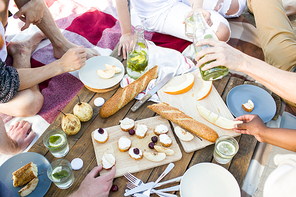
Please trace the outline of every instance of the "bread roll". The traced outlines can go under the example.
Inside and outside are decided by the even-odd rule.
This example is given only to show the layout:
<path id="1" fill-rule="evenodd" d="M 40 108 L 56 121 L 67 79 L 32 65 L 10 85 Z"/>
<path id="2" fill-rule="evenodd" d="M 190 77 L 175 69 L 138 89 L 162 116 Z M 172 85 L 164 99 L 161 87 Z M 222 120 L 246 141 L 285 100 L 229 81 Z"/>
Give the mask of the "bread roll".
<path id="1" fill-rule="evenodd" d="M 32 161 L 24 166 L 12 173 L 13 177 L 12 176 L 13 182 L 13 186 L 15 187 L 22 186 L 38 176 L 38 169 L 36 165 Z"/>
<path id="2" fill-rule="evenodd" d="M 154 104 L 147 107 L 152 110 L 167 119 L 177 124 L 187 130 L 211 142 L 215 142 L 218 137 L 218 134 L 211 128 L 204 124 L 197 121 L 184 113 L 178 109 L 171 106 L 166 103 L 162 103 L 158 104 Z"/>
<path id="3" fill-rule="evenodd" d="M 139 78 L 124 88 L 120 88 L 101 108 L 99 114 L 102 118 L 106 118 L 114 114 L 123 107 L 127 104 L 133 99 L 141 92 L 146 89 L 147 86 L 149 82 L 157 77 L 157 74 L 158 66 L 155 66 L 149 70 L 143 75 Z"/>

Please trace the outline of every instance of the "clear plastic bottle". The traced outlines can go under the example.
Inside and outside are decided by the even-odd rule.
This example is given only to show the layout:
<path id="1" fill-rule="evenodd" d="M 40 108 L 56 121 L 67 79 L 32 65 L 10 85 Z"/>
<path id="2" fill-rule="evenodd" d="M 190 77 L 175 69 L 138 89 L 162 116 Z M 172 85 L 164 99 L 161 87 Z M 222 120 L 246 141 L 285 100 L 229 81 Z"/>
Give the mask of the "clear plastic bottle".
<path id="1" fill-rule="evenodd" d="M 201 40 L 211 38 L 218 40 L 217 36 L 216 35 L 210 28 L 206 22 L 201 12 L 194 12 L 193 19 L 194 17 L 194 30 L 193 41 L 194 43 L 195 53 L 197 53 L 203 49 L 205 48 L 212 47 L 209 45 L 204 45 L 197 47 L 196 44 Z M 202 79 L 207 81 L 220 79 L 222 78 L 229 73 L 229 69 L 227 67 L 223 66 L 219 66 L 203 71 L 201 69 L 205 66 L 203 65 L 207 64 L 211 62 L 207 62 L 200 67 L 200 72 L 201 72 Z"/>
<path id="2" fill-rule="evenodd" d="M 133 40 L 130 45 L 127 56 L 127 73 L 131 78 L 136 79 L 137 79 L 145 73 L 148 69 L 148 61 L 149 57 L 148 50 L 148 45 L 144 37 L 144 27 L 139 25 L 135 27 L 134 32 L 134 36 Z"/>

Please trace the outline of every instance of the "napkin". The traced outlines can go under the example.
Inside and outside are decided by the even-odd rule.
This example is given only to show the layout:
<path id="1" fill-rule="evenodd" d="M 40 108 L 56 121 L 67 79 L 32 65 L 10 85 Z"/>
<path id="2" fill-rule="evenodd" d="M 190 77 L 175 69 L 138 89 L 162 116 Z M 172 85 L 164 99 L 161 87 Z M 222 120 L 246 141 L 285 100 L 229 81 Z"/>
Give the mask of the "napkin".
<path id="1" fill-rule="evenodd" d="M 166 75 L 173 72 L 175 77 L 176 76 L 181 75 L 190 72 L 194 71 L 197 68 L 192 61 L 183 55 L 179 52 L 173 49 L 166 48 L 158 46 L 156 46 L 153 42 L 149 41 L 148 44 L 149 49 L 149 53 L 148 68 L 150 69 L 156 65 L 158 65 L 158 77 L 155 79 L 150 81 L 150 82 L 145 90 L 136 96 L 136 99 L 140 100 L 150 89 L 154 87 L 157 82 L 162 80 Z M 123 88 L 134 81 L 135 80 L 131 78 L 127 75 L 126 74 L 120 84 L 122 88 Z M 155 94 L 148 100 L 156 102 L 160 102 L 159 98 L 157 94 Z"/>

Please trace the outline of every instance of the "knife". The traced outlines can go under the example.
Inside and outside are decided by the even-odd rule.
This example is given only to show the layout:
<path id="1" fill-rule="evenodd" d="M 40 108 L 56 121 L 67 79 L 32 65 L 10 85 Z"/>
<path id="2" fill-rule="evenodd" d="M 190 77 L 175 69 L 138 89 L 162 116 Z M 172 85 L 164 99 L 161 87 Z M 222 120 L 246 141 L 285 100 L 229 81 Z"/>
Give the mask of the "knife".
<path id="1" fill-rule="evenodd" d="M 166 76 L 159 82 L 150 90 L 146 93 L 146 94 L 141 100 L 137 101 L 131 109 L 131 111 L 135 112 L 139 107 L 140 107 L 153 95 L 164 85 L 174 76 L 174 73 L 170 73 Z"/>
<path id="2" fill-rule="evenodd" d="M 146 190 L 154 186 L 155 183 L 153 182 L 148 182 L 150 183 L 143 184 L 128 191 L 123 195 L 125 196 L 129 196 L 135 193 L 141 192 Z"/>

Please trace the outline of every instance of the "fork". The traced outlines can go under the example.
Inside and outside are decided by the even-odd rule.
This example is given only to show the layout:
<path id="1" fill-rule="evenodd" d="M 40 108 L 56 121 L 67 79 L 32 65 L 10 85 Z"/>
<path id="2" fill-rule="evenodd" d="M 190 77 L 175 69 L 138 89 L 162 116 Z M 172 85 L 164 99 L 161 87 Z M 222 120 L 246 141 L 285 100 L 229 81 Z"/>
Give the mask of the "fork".
<path id="1" fill-rule="evenodd" d="M 166 192 L 177 191 L 179 190 L 179 185 L 175 186 L 174 186 L 167 188 L 159 190 L 152 189 L 151 192 L 152 193 L 154 193 L 161 197 L 177 197 L 176 195 L 168 193 L 164 193 Z M 130 182 L 127 183 L 127 188 L 132 189 L 136 187 L 137 187 L 137 186 Z M 138 194 L 134 195 L 137 196 L 137 195 Z"/>
<path id="2" fill-rule="evenodd" d="M 124 177 L 130 181 L 132 183 L 137 186 L 139 186 L 143 184 L 143 181 L 140 179 L 136 177 L 129 172 L 127 171 L 124 175 Z"/>
<path id="3" fill-rule="evenodd" d="M 169 164 L 164 171 L 158 178 L 154 183 L 154 186 L 150 188 L 144 192 L 143 191 L 143 195 L 146 195 L 148 197 L 150 196 L 151 191 L 157 183 L 173 169 L 175 165 L 173 163 L 169 163 Z"/>

